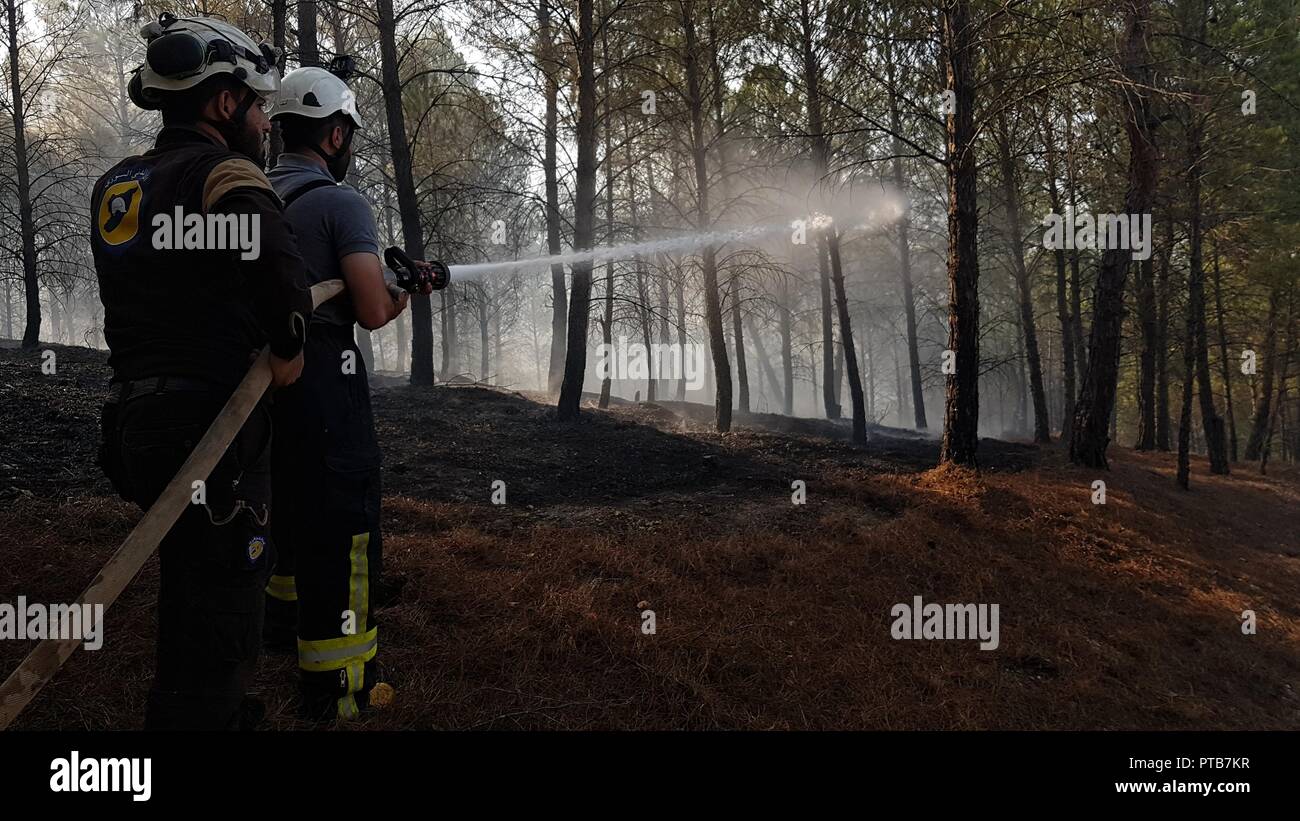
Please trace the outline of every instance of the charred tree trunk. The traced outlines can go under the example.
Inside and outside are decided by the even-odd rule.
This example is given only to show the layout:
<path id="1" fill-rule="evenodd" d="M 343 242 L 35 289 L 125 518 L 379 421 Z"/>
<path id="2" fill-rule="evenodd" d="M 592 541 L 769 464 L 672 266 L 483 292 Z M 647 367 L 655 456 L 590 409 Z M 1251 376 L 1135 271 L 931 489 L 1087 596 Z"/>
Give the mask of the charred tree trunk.
<path id="1" fill-rule="evenodd" d="M 1070 449 L 1070 461 L 1095 468 L 1107 467 L 1106 452 L 1110 439 L 1108 428 L 1115 401 L 1124 307 L 1124 288 L 1131 257 L 1128 249 L 1108 248 L 1103 255 L 1097 277 L 1087 370 L 1076 407 L 1076 415 Z M 1124 76 L 1128 82 L 1124 90 L 1125 125 L 1129 143 L 1129 183 L 1125 198 L 1125 213 L 1140 215 L 1150 213 L 1156 184 L 1156 154 L 1148 94 L 1151 86 L 1148 35 L 1151 0 L 1129 0 L 1125 24 L 1125 37 L 1121 52 Z"/>
<path id="2" fill-rule="evenodd" d="M 1009 234 L 1009 245 L 1019 300 L 1020 316 L 1026 360 L 1029 371 L 1029 382 L 1034 412 L 1034 442 L 1044 444 L 1051 443 L 1050 423 L 1034 314 L 1032 291 L 1024 258 L 1022 241 L 1023 231 L 1021 223 L 1018 191 L 1016 184 L 1015 164 L 1011 152 L 1011 136 L 1004 115 L 1000 115 L 998 147 Z"/>
<path id="3" fill-rule="evenodd" d="M 659 323 L 659 342 L 666 346 L 670 343 L 669 301 L 667 280 L 665 276 L 658 276 L 658 282 L 660 318 Z M 654 380 L 656 384 L 656 395 L 661 391 L 666 394 L 667 386 L 663 384 L 658 384 L 659 380 Z"/>
<path id="4" fill-rule="evenodd" d="M 1082 279 L 1080 250 L 1076 247 L 1069 249 L 1070 279 L 1071 326 L 1079 383 L 1082 384 L 1087 370 L 1088 351 L 1084 341 L 1082 318 Z M 1077 213 L 1077 199 L 1075 145 L 1075 139 L 1073 131 L 1073 114 L 1067 106 L 1065 117 L 1066 133 L 1066 171 L 1067 199 L 1071 216 Z M 1075 398 L 1076 406 L 1078 397 L 1076 393 Z"/>
<path id="5" fill-rule="evenodd" d="M 1066 269 L 1067 259 L 1065 250 L 1057 247 L 1054 251 L 1056 279 L 1056 296 L 1057 318 L 1061 334 L 1062 364 L 1062 390 L 1061 441 L 1068 443 L 1071 438 L 1075 401 L 1077 394 L 1076 381 L 1075 342 L 1072 317 L 1070 312 Z M 1062 215 L 1062 204 L 1057 185 L 1058 173 L 1056 149 L 1051 123 L 1051 112 L 1049 108 L 1044 114 L 1044 140 L 1049 200 L 1053 213 Z"/>
<path id="6" fill-rule="evenodd" d="M 813 27 L 808 0 L 800 0 L 800 43 L 804 74 L 803 78 L 814 172 L 821 177 L 826 174 L 825 138 L 822 120 L 818 70 L 813 47 Z M 825 239 L 819 235 L 817 243 L 822 349 L 822 374 L 821 383 L 823 403 L 827 419 L 840 419 L 840 408 L 835 396 L 834 347 L 831 290 L 831 275 Z"/>
<path id="7" fill-rule="evenodd" d="M 608 26 L 602 26 L 602 72 L 605 81 L 604 90 L 605 101 L 603 137 L 604 143 L 604 178 L 605 244 L 613 244 L 615 231 L 614 220 L 614 184 L 611 130 L 613 126 L 613 119 L 610 107 L 611 100 L 608 43 Z M 611 258 L 605 265 L 604 292 L 604 311 L 601 324 L 603 341 L 607 351 L 611 349 L 614 306 L 614 263 Z M 612 384 L 611 374 L 607 373 L 602 381 L 598 406 L 603 409 L 608 408 Z M 646 352 L 648 357 L 651 350 L 647 347 Z"/>
<path id="8" fill-rule="evenodd" d="M 480 287 L 479 301 L 477 316 L 479 327 L 480 356 L 479 371 L 480 369 L 479 380 L 490 384 L 490 373 L 491 369 L 490 354 L 490 320 L 488 300 L 485 288 Z"/>
<path id="9" fill-rule="evenodd" d="M 1156 373 L 1156 449 L 1167 453 L 1170 449 L 1169 382 L 1168 369 L 1168 349 L 1171 288 L 1169 275 L 1172 257 L 1174 236 L 1172 215 L 1167 211 L 1163 220 L 1164 228 L 1160 252 L 1160 264 L 1157 279 L 1158 299 L 1156 353 L 1155 369 Z"/>
<path id="10" fill-rule="evenodd" d="M 1140 262 L 1137 267 L 1136 307 L 1141 333 L 1141 347 L 1139 357 L 1138 397 L 1139 413 L 1139 432 L 1134 448 L 1140 451 L 1154 450 L 1156 444 L 1156 358 L 1158 343 L 1158 323 L 1153 264 L 1149 258 Z"/>
<path id="11" fill-rule="evenodd" d="M 953 93 L 953 105 L 946 118 L 946 159 L 948 186 L 948 233 L 949 325 L 948 348 L 955 353 L 956 372 L 947 376 L 944 429 L 939 462 L 977 467 L 979 399 L 979 320 L 977 235 L 978 209 L 977 205 L 974 109 L 975 101 L 974 71 L 978 56 L 968 0 L 946 0 L 941 13 L 942 44 L 940 58 L 948 89 Z"/>
<path id="12" fill-rule="evenodd" d="M 26 134 L 25 109 L 19 53 L 19 21 L 18 16 L 20 0 L 6 0 L 8 45 L 10 68 L 10 108 L 14 133 L 14 157 L 19 215 L 19 229 L 22 252 L 23 277 L 26 309 L 26 321 L 22 343 L 22 348 L 33 348 L 39 344 L 41 317 L 36 245 L 36 230 Z"/>
<path id="13" fill-rule="evenodd" d="M 817 245 L 819 276 L 819 291 L 821 315 L 822 379 L 822 400 L 825 414 L 827 419 L 839 419 L 840 409 L 835 398 L 833 353 L 834 347 L 829 268 L 825 246 L 819 239 Z"/>
<path id="14" fill-rule="evenodd" d="M 746 319 L 745 321 L 748 333 L 748 338 L 753 341 L 761 368 L 762 375 L 770 386 L 773 394 L 780 383 L 774 371 L 761 335 L 755 329 L 753 323 Z"/>
<path id="15" fill-rule="evenodd" d="M 578 68 L 577 162 L 575 192 L 574 248 L 583 250 L 592 249 L 597 165 L 596 152 L 596 96 L 594 58 L 593 0 L 578 0 L 577 62 Z M 591 258 L 573 263 L 572 297 L 569 306 L 568 333 L 564 372 L 557 409 L 559 421 L 577 421 L 586 367 L 591 286 L 593 263 Z"/>
<path id="16" fill-rule="evenodd" d="M 826 238 L 830 256 L 841 335 L 841 348 L 847 370 L 853 414 L 852 421 L 852 441 L 859 444 L 866 442 L 866 409 L 856 349 L 854 343 L 841 263 L 839 241 L 836 227 L 832 225 L 827 229 Z"/>
<path id="17" fill-rule="evenodd" d="M 1217 325 L 1221 370 L 1225 393 L 1225 405 L 1228 430 L 1229 458 L 1232 463 L 1238 461 L 1238 441 L 1232 395 L 1231 368 L 1228 353 L 1228 345 L 1222 289 L 1222 278 L 1217 243 L 1212 246 Z"/>
<path id="18" fill-rule="evenodd" d="M 1260 452 L 1268 432 L 1278 356 L 1277 343 L 1277 322 L 1281 299 L 1280 290 L 1275 287 L 1270 291 L 1268 313 L 1265 331 L 1262 383 L 1261 395 L 1253 416 L 1251 432 L 1246 445 L 1245 459 L 1252 462 L 1260 459 Z"/>
<path id="19" fill-rule="evenodd" d="M 730 161 L 726 131 L 724 95 L 726 88 L 721 69 L 713 7 L 708 8 L 708 30 L 710 46 L 713 112 L 718 142 L 721 168 L 720 175 L 723 188 L 724 209 L 731 199 L 730 180 Z M 739 411 L 746 413 L 750 412 L 750 392 L 741 313 L 740 284 L 740 274 L 738 270 L 730 279 L 731 303 L 730 307 L 736 366 Z"/>
<path id="20" fill-rule="evenodd" d="M 687 82 L 691 123 L 692 155 L 695 173 L 697 230 L 706 231 L 711 223 L 709 207 L 709 188 L 703 118 L 704 104 L 698 60 L 698 50 L 694 17 L 695 9 L 694 0 L 685 0 L 682 4 L 682 20 L 685 38 L 683 60 Z M 716 380 L 715 409 L 717 430 L 723 433 L 730 430 L 732 411 L 732 383 L 721 312 L 716 260 L 716 247 L 710 243 L 703 250 L 701 256 L 705 305 L 705 316 Z"/>
<path id="21" fill-rule="evenodd" d="M 1215 409 L 1208 358 L 1208 348 L 1205 317 L 1204 275 L 1202 255 L 1203 236 L 1202 231 L 1201 184 L 1202 162 L 1202 124 L 1195 100 L 1191 108 L 1188 129 L 1188 148 L 1191 160 L 1187 176 L 1189 208 L 1189 255 L 1187 320 L 1193 337 L 1197 386 L 1207 452 L 1213 474 L 1227 474 L 1229 470 L 1223 421 Z"/>
<path id="22" fill-rule="evenodd" d="M 425 258 L 424 239 L 412 170 L 412 160 L 402 105 L 402 85 L 398 71 L 398 55 L 396 45 L 396 23 L 392 0 L 377 0 L 378 24 L 383 92 L 405 252 L 414 259 Z M 434 382 L 432 312 L 429 295 L 414 294 L 410 299 L 412 327 L 411 385 L 430 385 Z M 312 3 L 312 24 L 314 32 L 314 3 Z M 300 5 L 299 16 L 304 13 Z"/>
<path id="23" fill-rule="evenodd" d="M 739 399 L 739 410 L 746 414 L 750 412 L 750 397 L 747 366 L 744 350 L 744 334 L 741 307 L 739 275 L 731 277 L 731 313 L 733 337 L 733 345 L 736 352 L 736 359 Z"/>
<path id="24" fill-rule="evenodd" d="M 317 0 L 299 0 L 297 9 L 298 23 L 299 66 L 319 66 L 320 62 L 317 31 Z M 390 0 L 388 16 L 393 18 L 391 0 Z M 381 7 L 380 12 L 381 19 L 384 14 Z"/>
<path id="25" fill-rule="evenodd" d="M 792 309 L 788 284 L 783 281 L 782 294 L 782 300 L 778 308 L 780 316 L 779 327 L 781 344 L 783 398 L 782 396 L 783 413 L 788 416 L 793 416 L 794 392 L 792 337 Z"/>
<path id="26" fill-rule="evenodd" d="M 914 425 L 919 430 L 928 429 L 922 385 L 917 334 L 917 324 L 910 254 L 910 218 L 905 212 L 897 224 L 897 245 L 899 257 L 899 273 L 902 292 L 906 330 Z M 891 130 L 894 135 L 894 156 L 892 162 L 892 171 L 895 186 L 900 196 L 905 189 L 905 179 L 902 162 L 903 145 L 898 136 L 902 129 L 900 109 L 895 79 L 895 67 L 892 57 L 892 43 L 886 39 L 886 67 L 889 96 Z"/>
<path id="27" fill-rule="evenodd" d="M 684 283 L 680 281 L 675 289 L 676 295 L 676 311 L 678 323 L 678 336 L 679 346 L 685 362 L 687 347 L 686 316 L 684 298 Z M 685 401 L 686 393 L 686 382 L 685 373 L 683 368 L 682 378 L 678 380 L 676 396 L 677 401 L 681 402 Z"/>
<path id="28" fill-rule="evenodd" d="M 272 34 L 272 45 L 278 49 L 281 56 L 277 63 L 277 68 L 283 77 L 287 67 L 286 52 L 287 0 L 271 0 Z M 274 167 L 283 149 L 283 139 L 279 120 L 273 120 L 267 162 L 269 167 Z M 126 120 L 122 120 L 124 125 Z"/>
<path id="29" fill-rule="evenodd" d="M 537 12 L 538 24 L 538 60 L 543 76 L 545 102 L 544 157 L 545 219 L 548 253 L 553 256 L 561 254 L 561 218 L 559 209 L 557 155 L 558 133 L 558 68 L 554 53 L 554 44 L 550 18 L 549 0 L 538 0 Z M 548 372 L 548 389 L 552 395 L 558 395 L 563 377 L 566 358 L 568 302 L 564 266 L 557 263 L 551 265 L 552 291 L 552 328 Z"/>
<path id="30" fill-rule="evenodd" d="M 1177 458 L 1176 481 L 1177 486 L 1184 490 L 1189 490 L 1190 474 L 1190 444 L 1192 421 L 1193 386 L 1195 361 L 1194 348 L 1194 335 L 1189 322 L 1184 337 L 1183 361 L 1184 367 L 1181 407 L 1177 441 Z"/>

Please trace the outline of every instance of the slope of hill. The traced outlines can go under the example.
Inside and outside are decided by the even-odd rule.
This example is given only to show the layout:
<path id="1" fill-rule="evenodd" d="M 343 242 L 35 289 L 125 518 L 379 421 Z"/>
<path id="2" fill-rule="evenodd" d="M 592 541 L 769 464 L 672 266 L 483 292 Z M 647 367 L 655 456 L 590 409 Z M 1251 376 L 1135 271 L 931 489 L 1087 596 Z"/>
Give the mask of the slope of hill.
<path id="1" fill-rule="evenodd" d="M 375 405 L 386 452 L 385 570 L 406 582 L 397 603 L 380 612 L 381 660 L 399 695 L 394 706 L 355 725 L 359 728 L 538 728 L 1230 729 L 1299 728 L 1300 477 L 1280 466 L 1264 477 L 1243 465 L 1230 477 L 1214 477 L 1196 460 L 1190 494 L 1174 488 L 1172 456 L 1115 449 L 1108 474 L 1073 468 L 1055 450 L 984 440 L 982 473 L 933 468 L 938 443 L 906 431 L 875 428 L 866 448 L 851 447 L 840 424 L 754 415 L 726 436 L 709 431 L 707 409 L 669 403 L 590 410 L 577 426 L 560 426 L 535 398 L 488 389 L 389 387 L 377 392 Z M 98 394 L 106 377 L 102 353 L 57 347 L 58 373 L 43 377 L 36 354 L 0 349 L 0 529 L 5 535 L 0 600 L 72 601 L 119 543 L 139 514 L 113 496 L 94 465 Z M 157 570 L 153 560 L 109 613 L 103 650 L 77 653 L 16 723 L 25 729 L 138 728 L 151 669 Z M 997 650 L 980 650 L 977 642 L 891 639 L 892 607 L 918 596 L 928 603 L 998 604 L 1000 632 Z M 265 656 L 258 681 L 272 728 L 302 728 L 293 713 L 295 663 L 291 657 Z M 32 644 L 0 641 L 0 671 L 8 675 Z M 506 482 L 506 505 L 490 503 L 495 480 Z M 1095 479 L 1107 484 L 1106 504 L 1092 504 Z M 1241 630 L 1245 610 L 1256 613 L 1257 634 Z M 792 503 L 795 481 L 806 483 L 806 504 Z M 645 611 L 654 611 L 655 633 L 644 633 Z"/>

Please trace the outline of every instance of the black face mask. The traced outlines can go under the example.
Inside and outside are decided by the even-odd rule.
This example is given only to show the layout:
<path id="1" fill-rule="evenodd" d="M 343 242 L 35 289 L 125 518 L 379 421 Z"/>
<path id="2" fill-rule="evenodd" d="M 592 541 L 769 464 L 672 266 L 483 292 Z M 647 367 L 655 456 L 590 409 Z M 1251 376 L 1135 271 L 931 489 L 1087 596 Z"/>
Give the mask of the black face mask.
<path id="1" fill-rule="evenodd" d="M 317 146 L 311 146 L 312 150 L 322 158 L 335 181 L 340 183 L 344 181 L 351 167 L 352 161 L 352 154 L 350 146 L 355 129 L 350 128 L 339 151 L 333 155 L 327 154 Z"/>

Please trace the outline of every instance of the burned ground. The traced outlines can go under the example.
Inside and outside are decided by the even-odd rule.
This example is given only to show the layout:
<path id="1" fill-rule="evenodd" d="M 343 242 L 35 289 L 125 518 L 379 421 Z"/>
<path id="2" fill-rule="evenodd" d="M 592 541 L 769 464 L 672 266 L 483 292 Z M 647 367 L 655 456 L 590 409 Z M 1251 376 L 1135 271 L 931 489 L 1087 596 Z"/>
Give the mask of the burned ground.
<path id="1" fill-rule="evenodd" d="M 562 427 L 538 397 L 478 388 L 399 388 L 377 389 L 374 402 L 386 455 L 384 523 L 387 573 L 406 582 L 396 603 L 379 612 L 384 675 L 399 691 L 395 705 L 352 726 L 359 728 L 965 728 L 1299 728 L 1300 477 L 1281 469 L 1266 477 L 1241 464 L 1232 477 L 1214 477 L 1196 460 L 1191 494 L 1174 489 L 1171 456 L 1116 449 L 1109 474 L 1068 467 L 1057 450 L 986 440 L 981 443 L 982 473 L 934 469 L 938 441 L 906 431 L 874 428 L 865 448 L 849 444 L 847 424 L 763 415 L 739 416 L 731 434 L 710 431 L 710 408 L 666 402 L 587 410 L 581 423 Z M 58 373 L 44 377 L 38 353 L 0 349 L 0 530 L 4 535 L 0 600 L 72 601 L 129 531 L 139 512 L 116 499 L 94 465 L 99 399 L 107 372 L 99 352 L 56 346 Z M 151 669 L 157 568 L 153 559 L 108 614 L 104 649 L 76 654 L 15 724 L 26 729 L 139 728 Z M 1002 644 L 989 652 L 968 641 L 894 641 L 889 608 L 918 594 L 928 602 L 998 602 Z M 266 655 L 258 680 L 273 729 L 294 729 L 294 659 Z M 32 644 L 0 642 L 0 669 L 8 674 Z M 1092 505 L 1090 484 L 1099 477 L 1108 483 L 1107 504 Z M 1242 635 L 1241 612 L 1258 614 L 1258 635 Z M 807 482 L 807 505 L 790 503 L 794 480 Z M 507 505 L 490 504 L 494 480 L 506 482 Z M 641 612 L 656 612 L 657 633 L 643 635 Z"/>

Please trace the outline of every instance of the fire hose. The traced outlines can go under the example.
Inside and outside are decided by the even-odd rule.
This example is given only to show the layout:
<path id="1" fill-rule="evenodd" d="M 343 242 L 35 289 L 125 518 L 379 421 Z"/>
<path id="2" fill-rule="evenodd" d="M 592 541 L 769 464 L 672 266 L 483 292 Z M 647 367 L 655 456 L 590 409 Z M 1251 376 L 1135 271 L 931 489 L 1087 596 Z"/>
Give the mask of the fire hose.
<path id="1" fill-rule="evenodd" d="M 105 613 L 151 556 L 191 501 L 193 478 L 209 476 L 271 383 L 269 352 L 265 347 L 175 476 L 79 598 L 78 605 L 102 605 Z M 0 687 L 0 730 L 4 730 L 50 680 L 83 641 L 81 637 L 43 639 Z M 445 287 L 450 278 L 446 264 L 430 262 L 423 269 L 397 248 L 389 248 L 384 256 L 397 275 L 397 283 L 403 290 L 418 292 L 427 284 L 435 288 Z M 345 290 L 342 279 L 324 281 L 311 288 L 313 309 Z"/>

